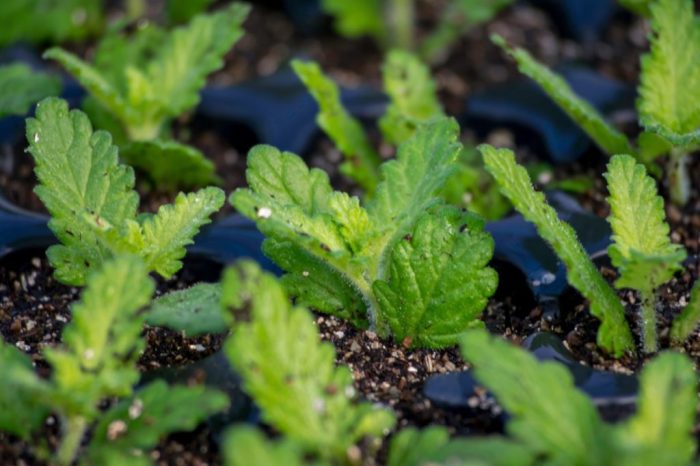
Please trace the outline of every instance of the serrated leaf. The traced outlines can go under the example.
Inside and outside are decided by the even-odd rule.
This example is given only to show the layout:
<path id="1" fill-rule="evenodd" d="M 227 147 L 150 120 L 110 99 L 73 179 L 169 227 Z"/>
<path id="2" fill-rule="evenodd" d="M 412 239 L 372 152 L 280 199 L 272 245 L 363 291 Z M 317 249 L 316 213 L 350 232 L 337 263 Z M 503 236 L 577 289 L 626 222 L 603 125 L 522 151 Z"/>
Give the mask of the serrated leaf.
<path id="1" fill-rule="evenodd" d="M 51 409 L 47 402 L 48 384 L 37 376 L 32 365 L 31 359 L 16 348 L 5 343 L 4 339 L 0 339 L 0 367 L 2 367 L 2 390 L 0 390 L 0 431 L 9 432 L 26 440 L 31 433 L 40 428 Z"/>
<path id="2" fill-rule="evenodd" d="M 507 149 L 497 149 L 487 145 L 483 145 L 478 148 L 483 154 L 486 168 L 496 180 L 501 188 L 501 192 L 506 195 L 525 219 L 535 224 L 539 233 L 547 242 L 557 255 L 566 265 L 568 282 L 590 301 L 590 312 L 602 321 L 597 336 L 598 345 L 617 356 L 634 347 L 628 324 L 625 320 L 624 308 L 614 291 L 605 281 L 592 262 L 578 239 L 573 228 L 559 219 L 555 210 L 547 204 L 543 194 L 535 191 L 533 187 L 527 171 L 516 163 L 513 152 Z"/>
<path id="3" fill-rule="evenodd" d="M 379 302 L 382 319 L 387 321 L 396 340 L 402 341 L 407 338 L 417 347 L 444 347 L 454 345 L 460 334 L 469 328 L 484 325 L 479 318 L 489 298 L 496 290 L 498 279 L 496 272 L 487 266 L 493 254 L 494 243 L 489 234 L 483 231 L 483 221 L 472 214 L 464 213 L 455 207 L 443 206 L 427 211 L 417 222 L 412 234 L 395 245 L 389 261 L 387 279 L 374 281 L 373 288 Z"/>
<path id="4" fill-rule="evenodd" d="M 233 365 L 243 378 L 243 386 L 261 408 L 263 419 L 289 438 L 300 443 L 306 451 L 312 452 L 325 460 L 343 460 L 349 448 L 365 436 L 379 436 L 394 424 L 394 417 L 387 411 L 377 409 L 366 403 L 353 403 L 352 375 L 347 368 L 335 366 L 335 352 L 332 345 L 321 341 L 311 314 L 304 308 L 291 306 L 285 293 L 274 277 L 262 272 L 255 263 L 243 262 L 225 272 L 222 286 L 228 303 L 243 305 L 230 310 L 235 320 L 233 334 L 225 346 L 225 351 Z"/>
<path id="5" fill-rule="evenodd" d="M 22 63 L 0 66 L 0 118 L 9 115 L 25 115 L 36 102 L 48 96 L 58 94 L 61 89 L 61 82 L 59 78 L 31 70 L 28 66 Z"/>
<path id="6" fill-rule="evenodd" d="M 385 34 L 385 26 L 383 22 L 382 10 L 383 6 L 381 1 L 377 0 L 357 0 L 351 3 L 344 0 L 322 0 L 322 7 L 324 11 L 334 17 L 336 30 L 341 34 L 347 37 L 359 37 L 367 35 L 375 37 L 377 39 L 382 40 Z"/>
<path id="7" fill-rule="evenodd" d="M 304 453 L 298 444 L 288 439 L 273 441 L 266 438 L 264 434 L 254 427 L 239 424 L 227 432 L 224 442 L 225 466 L 247 466 L 251 465 L 260 466 L 311 466 L 304 458 Z M 322 463 L 313 463 L 317 466 L 322 466 Z"/>
<path id="8" fill-rule="evenodd" d="M 612 464 L 609 449 L 610 428 L 603 423 L 590 399 L 575 388 L 571 374 L 559 362 L 539 362 L 530 354 L 496 337 L 492 337 L 485 331 L 470 331 L 461 338 L 461 348 L 464 359 L 472 364 L 477 379 L 493 392 L 499 402 L 512 416 L 506 427 L 508 433 L 539 456 L 546 464 Z"/>
<path id="9" fill-rule="evenodd" d="M 129 399 L 124 400 L 108 411 L 100 420 L 95 429 L 93 437 L 82 464 L 123 465 L 142 460 L 144 456 L 148 459 L 148 451 L 167 435 L 174 432 L 191 431 L 210 416 L 226 408 L 229 403 L 228 397 L 220 391 L 200 386 L 168 386 L 164 381 L 156 381 L 142 388 Z M 114 438 L 109 432 L 110 425 L 115 422 L 124 422 L 124 432 Z M 150 460 L 143 464 L 151 464 Z"/>
<path id="10" fill-rule="evenodd" d="M 138 141 L 125 144 L 121 149 L 120 154 L 123 160 L 128 164 L 147 173 L 155 185 L 162 189 L 172 188 L 176 186 L 187 187 L 204 186 L 208 184 L 220 184 L 221 180 L 215 173 L 215 165 L 196 148 L 168 140 L 155 139 L 150 141 Z"/>
<path id="11" fill-rule="evenodd" d="M 379 126 L 386 141 L 397 146 L 406 141 L 415 131 L 418 126 L 433 118 L 444 116 L 441 106 L 437 98 L 434 82 L 431 77 L 429 68 L 415 56 L 405 51 L 395 50 L 389 53 L 383 65 L 382 69 L 384 88 L 390 99 L 390 103 L 385 113 L 379 120 Z"/>
<path id="12" fill-rule="evenodd" d="M 650 5 L 652 31 L 650 52 L 642 58 L 638 106 L 641 122 L 646 129 L 657 133 L 675 145 L 685 147 L 700 144 L 700 60 L 700 19 L 695 15 L 693 0 L 658 0 Z"/>
<path id="13" fill-rule="evenodd" d="M 340 167 L 341 172 L 356 181 L 365 191 L 369 196 L 373 193 L 379 180 L 378 168 L 380 163 L 380 157 L 373 148 L 360 122 L 350 115 L 342 104 L 338 87 L 331 79 L 325 76 L 317 63 L 294 60 L 291 67 L 307 88 L 319 106 L 319 111 L 315 120 L 320 128 L 330 137 L 347 160 Z"/>
<path id="14" fill-rule="evenodd" d="M 144 318 L 137 313 L 150 301 L 155 286 L 149 278 L 145 266 L 139 258 L 132 256 L 120 256 L 106 263 L 98 270 L 91 273 L 80 301 L 71 308 L 72 319 L 62 333 L 63 348 L 46 350 L 46 358 L 53 367 L 53 379 L 63 415 L 92 417 L 97 415 L 97 402 L 108 396 L 128 396 L 140 375 L 134 364 L 143 345 L 140 337 Z"/>
<path id="15" fill-rule="evenodd" d="M 698 326 L 700 322 L 700 281 L 696 281 L 692 288 L 689 302 L 683 310 L 681 314 L 674 319 L 671 330 L 671 339 L 676 343 L 680 344 L 688 338 Z"/>
<path id="16" fill-rule="evenodd" d="M 613 243 L 608 250 L 613 265 L 619 269 L 620 276 L 614 285 L 619 288 L 631 288 L 649 293 L 668 281 L 682 268 L 682 262 L 686 256 L 684 248 L 680 245 L 671 243 L 669 235 L 670 228 L 665 220 L 664 199 L 657 194 L 656 181 L 647 175 L 644 166 L 636 163 L 635 159 L 627 155 L 616 155 L 611 160 L 604 175 L 610 194 L 607 199 L 611 209 L 608 219 L 613 231 L 612 239 Z"/>
<path id="17" fill-rule="evenodd" d="M 166 327 L 183 333 L 188 337 L 209 333 L 221 333 L 226 331 L 228 327 L 222 317 L 220 308 L 221 288 L 219 284 L 199 283 L 185 289 L 173 291 L 154 299 L 145 317 L 145 321 L 148 325 Z"/>
<path id="18" fill-rule="evenodd" d="M 552 100 L 573 120 L 578 124 L 581 128 L 606 154 L 610 155 L 623 153 L 632 154 L 634 150 L 626 136 L 606 122 L 596 109 L 586 101 L 576 95 L 565 80 L 545 66 L 539 63 L 524 49 L 510 47 L 501 36 L 494 35 L 491 40 L 517 61 L 520 72 L 533 79 Z"/>
<path id="19" fill-rule="evenodd" d="M 696 443 L 693 431 L 697 402 L 697 379 L 692 362 L 686 357 L 677 353 L 665 352 L 652 361 L 643 369 L 640 379 L 640 390 L 637 411 L 634 417 L 616 429 L 616 446 L 620 453 L 616 455 L 616 464 L 628 466 L 643 464 L 654 465 L 684 466 L 689 464 L 695 455 Z"/>

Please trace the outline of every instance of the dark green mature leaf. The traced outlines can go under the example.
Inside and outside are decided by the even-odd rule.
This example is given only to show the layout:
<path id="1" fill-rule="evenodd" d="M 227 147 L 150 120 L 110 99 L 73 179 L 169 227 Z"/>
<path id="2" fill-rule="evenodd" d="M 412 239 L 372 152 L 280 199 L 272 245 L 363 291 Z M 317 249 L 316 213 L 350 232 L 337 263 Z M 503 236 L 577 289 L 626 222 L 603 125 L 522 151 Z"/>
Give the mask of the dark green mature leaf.
<path id="1" fill-rule="evenodd" d="M 673 322 L 671 332 L 671 337 L 674 342 L 681 343 L 687 339 L 698 326 L 700 322 L 700 281 L 696 281 L 691 291 L 690 300 L 682 312 Z"/>
<path id="2" fill-rule="evenodd" d="M 145 317 L 147 325 L 165 327 L 182 332 L 188 337 L 209 333 L 221 333 L 226 331 L 228 327 L 222 317 L 220 308 L 221 288 L 219 284 L 200 283 L 185 289 L 173 291 L 157 298 L 153 301 Z"/>
<path id="3" fill-rule="evenodd" d="M 612 288 L 607 284 L 590 259 L 579 241 L 573 228 L 559 219 L 555 210 L 548 205 L 543 194 L 535 191 L 526 170 L 517 164 L 513 152 L 507 149 L 496 149 L 487 145 L 478 147 L 484 156 L 486 167 L 499 184 L 503 193 L 508 197 L 518 211 L 529 221 L 535 224 L 539 233 L 547 242 L 566 266 L 568 282 L 590 301 L 590 309 L 592 314 L 601 320 L 597 338 L 599 346 L 619 356 L 626 350 L 633 348 L 633 342 L 622 304 Z"/>
<path id="4" fill-rule="evenodd" d="M 40 184 L 34 189 L 52 216 L 49 226 L 62 244 L 50 247 L 47 253 L 58 279 L 66 284 L 83 285 L 90 269 L 99 265 L 116 253 L 127 252 L 139 255 L 145 260 L 149 268 L 168 278 L 180 269 L 186 246 L 190 244 L 202 225 L 209 223 L 209 216 L 220 208 L 225 200 L 223 192 L 217 188 L 208 188 L 195 193 L 178 195 L 173 205 L 162 206 L 157 214 L 137 217 L 138 195 L 133 189 L 134 179 L 133 170 L 129 167 L 119 164 L 117 150 L 112 144 L 108 133 L 101 131 L 94 132 L 85 114 L 76 110 L 69 112 L 66 102 L 59 99 L 49 98 L 37 105 L 36 118 L 27 119 L 27 137 L 36 165 L 35 172 Z"/>
<path id="5" fill-rule="evenodd" d="M 379 437 L 394 424 L 394 417 L 387 411 L 378 409 L 367 403 L 355 403 L 353 399 L 352 376 L 347 368 L 335 366 L 335 351 L 331 344 L 322 342 L 311 314 L 305 308 L 292 308 L 283 289 L 273 276 L 263 272 L 253 262 L 243 262 L 225 272 L 223 279 L 224 304 L 232 313 L 234 321 L 233 335 L 225 345 L 225 350 L 234 367 L 242 376 L 244 389 L 251 394 L 262 411 L 262 418 L 289 438 L 300 443 L 304 449 L 326 460 L 343 461 L 349 448 L 365 436 Z"/>
<path id="6" fill-rule="evenodd" d="M 239 425 L 231 429 L 226 435 L 224 443 L 225 466 L 248 466 L 252 465 L 259 466 L 312 466 L 304 458 L 304 452 L 296 442 L 286 439 L 275 441 L 268 440 L 258 429 L 245 425 Z M 322 466 L 322 463 L 313 463 L 317 466 Z"/>
<path id="7" fill-rule="evenodd" d="M 102 417 L 97 425 L 83 464 L 119 465 L 130 464 L 134 461 L 148 460 L 142 464 L 151 464 L 147 451 L 154 447 L 163 437 L 173 432 L 190 431 L 210 416 L 226 408 L 230 402 L 224 393 L 201 386 L 168 386 L 164 381 L 157 381 L 149 384 L 134 394 L 132 398 L 124 400 L 111 409 Z M 110 427 L 116 423 L 123 423 L 123 432 L 116 436 L 110 433 Z"/>
<path id="8" fill-rule="evenodd" d="M 61 82 L 59 78 L 31 70 L 28 66 L 22 63 L 0 66 L 0 117 L 8 115 L 25 115 L 36 102 L 48 96 L 58 94 L 61 89 Z"/>
<path id="9" fill-rule="evenodd" d="M 642 58 L 638 107 L 641 122 L 647 130 L 655 132 L 677 146 L 686 147 L 700 144 L 700 59 L 700 19 L 694 14 L 694 4 L 692 0 L 658 0 L 650 5 L 652 29 L 650 53 Z"/>
<path id="10" fill-rule="evenodd" d="M 535 81 L 586 133 L 603 151 L 609 155 L 625 153 L 631 155 L 634 151 L 626 136 L 606 122 L 596 109 L 587 102 L 576 95 L 564 80 L 545 66 L 539 63 L 526 51 L 522 49 L 510 47 L 501 36 L 494 35 L 491 40 L 498 45 L 507 53 L 516 60 L 520 71 Z"/>
<path id="11" fill-rule="evenodd" d="M 184 23 L 188 21 L 197 14 L 201 13 L 207 9 L 215 0 L 167 0 L 166 5 L 166 14 L 170 23 L 178 24 L 179 23 Z"/>
<path id="12" fill-rule="evenodd" d="M 412 234 L 394 246 L 388 266 L 388 279 L 374 281 L 373 288 L 379 303 L 382 316 L 388 323 L 396 340 L 410 339 L 416 347 L 446 347 L 456 343 L 460 334 L 468 328 L 484 325 L 479 317 L 489 298 L 495 292 L 498 282 L 498 277 L 495 271 L 487 266 L 493 254 L 493 239 L 483 229 L 484 221 L 470 213 L 465 213 L 454 207 L 443 206 L 430 210 L 420 217 Z"/>

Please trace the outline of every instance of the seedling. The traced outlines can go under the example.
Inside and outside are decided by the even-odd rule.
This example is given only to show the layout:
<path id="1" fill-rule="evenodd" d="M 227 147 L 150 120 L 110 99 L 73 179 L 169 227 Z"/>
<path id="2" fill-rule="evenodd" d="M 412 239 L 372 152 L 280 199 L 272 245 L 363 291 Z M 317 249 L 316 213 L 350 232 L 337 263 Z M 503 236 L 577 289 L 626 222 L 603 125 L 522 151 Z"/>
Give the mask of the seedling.
<path id="1" fill-rule="evenodd" d="M 84 113 L 78 110 L 69 111 L 67 102 L 56 98 L 48 98 L 37 105 L 36 117 L 27 120 L 26 130 L 29 150 L 36 164 L 35 172 L 39 182 L 35 191 L 51 215 L 49 226 L 61 244 L 52 246 L 47 251 L 47 256 L 55 270 L 55 276 L 61 282 L 72 285 L 84 285 L 89 270 L 100 267 L 107 259 L 121 253 L 135 254 L 143 259 L 148 269 L 168 279 L 181 268 L 186 246 L 190 244 L 202 225 L 209 223 L 209 216 L 220 208 L 226 197 L 220 189 L 211 187 L 189 194 L 179 194 L 174 203 L 160 207 L 157 214 L 138 214 L 139 195 L 134 189 L 134 174 L 132 168 L 119 163 L 117 150 L 106 131 L 93 131 L 90 121 Z"/>
<path id="2" fill-rule="evenodd" d="M 484 221 L 475 215 L 447 205 L 436 196 L 454 169 L 454 162 L 461 149 L 458 125 L 452 119 L 441 118 L 418 129 L 414 136 L 399 147 L 397 158 L 380 166 L 381 181 L 372 200 L 361 206 L 358 198 L 332 190 L 326 173 L 318 169 L 309 169 L 299 156 L 267 146 L 255 146 L 248 155 L 247 180 L 250 188 L 235 190 L 230 200 L 240 213 L 254 220 L 266 237 L 262 250 L 285 271 L 284 284 L 300 304 L 341 317 L 412 346 L 440 347 L 454 344 L 459 334 L 469 327 L 483 324 L 478 318 L 497 285 L 497 273 L 487 266 L 493 254 L 493 240 L 483 229 Z"/>
<path id="3" fill-rule="evenodd" d="M 504 8 L 512 3 L 512 0 L 451 0 L 444 6 L 436 29 L 428 34 L 426 38 L 419 43 L 415 41 L 416 36 L 415 0 L 364 0 L 356 2 L 349 2 L 342 0 L 323 0 L 322 7 L 326 12 L 334 17 L 337 31 L 344 36 L 352 38 L 370 36 L 386 49 L 397 48 L 418 51 L 422 58 L 432 62 L 444 58 L 450 45 L 469 30 L 477 25 L 488 21 Z"/>
<path id="4" fill-rule="evenodd" d="M 206 76 L 223 65 L 223 57 L 243 34 L 241 25 L 250 8 L 243 4 L 234 4 L 216 13 L 196 15 L 190 23 L 167 32 L 152 24 L 139 28 L 131 39 L 118 34 L 111 34 L 101 41 L 91 64 L 60 48 L 49 49 L 44 56 L 58 61 L 89 91 L 90 97 L 84 105 L 98 126 L 110 131 L 121 148 L 121 156 L 128 163 L 144 170 L 160 185 L 203 185 L 217 180 L 213 164 L 194 148 L 173 141 L 169 137 L 171 120 L 195 107 L 199 101 L 199 92 L 206 82 Z"/>
<path id="5" fill-rule="evenodd" d="M 58 78 L 34 71 L 24 64 L 18 63 L 0 66 L 0 118 L 9 115 L 25 115 L 36 102 L 48 96 L 57 95 L 61 89 L 61 82 Z"/>
<path id="6" fill-rule="evenodd" d="M 54 463 L 64 466 L 72 465 L 80 450 L 84 450 L 80 460 L 81 465 L 108 464 L 152 464 L 146 452 L 155 446 L 160 438 L 173 431 L 191 430 L 204 419 L 228 406 L 228 398 L 220 392 L 200 387 L 169 387 L 162 381 L 153 382 L 134 392 L 133 386 L 139 379 L 136 361 L 145 344 L 141 336 L 143 321 L 140 309 L 149 303 L 155 287 L 142 261 L 135 256 L 120 256 L 106 262 L 97 270 L 91 272 L 81 301 L 72 306 L 72 319 L 63 332 L 63 347 L 46 349 L 45 355 L 53 370 L 49 380 L 39 378 L 34 372 L 31 359 L 13 346 L 0 341 L 0 365 L 3 369 L 0 396 L 0 429 L 29 441 L 38 432 L 51 412 L 57 416 L 61 428 L 60 445 L 53 458 Z M 101 406 L 115 398 L 120 400 L 102 413 Z"/>
<path id="7" fill-rule="evenodd" d="M 345 158 L 345 162 L 339 167 L 342 173 L 357 182 L 368 199 L 373 196 L 380 178 L 381 157 L 371 143 L 360 121 L 351 116 L 341 102 L 338 86 L 328 77 L 324 75 L 317 63 L 293 61 L 292 66 L 319 105 L 319 112 L 316 119 L 318 125 L 336 145 Z M 385 142 L 396 147 L 408 140 L 420 126 L 434 119 L 445 115 L 436 95 L 435 84 L 430 75 L 430 70 L 415 56 L 407 52 L 395 50 L 388 54 L 383 67 L 384 88 L 390 102 L 378 125 Z M 453 205 L 462 205 L 489 219 L 499 218 L 507 212 L 510 207 L 483 169 L 479 153 L 471 149 L 464 148 L 458 158 L 457 171 L 450 178 L 441 191 L 441 196 Z"/>
<path id="8" fill-rule="evenodd" d="M 303 307 L 292 307 L 284 290 L 276 278 L 260 270 L 256 263 L 243 262 L 226 270 L 222 279 L 224 314 L 234 329 L 225 346 L 225 351 L 233 366 L 242 377 L 244 390 L 252 396 L 261 410 L 263 419 L 288 439 L 276 448 L 262 452 L 259 447 L 263 437 L 246 430 L 238 429 L 229 440 L 229 464 L 291 464 L 300 464 L 301 453 L 327 464 L 339 465 L 354 464 L 351 451 L 358 442 L 368 437 L 375 441 L 372 445 L 375 452 L 380 444 L 379 440 L 393 427 L 395 420 L 392 413 L 366 402 L 356 402 L 352 376 L 347 367 L 336 367 L 334 347 L 329 343 L 322 343 L 311 313 Z M 278 463 L 270 463 L 274 457 Z"/>
<path id="9" fill-rule="evenodd" d="M 629 2 L 650 10 L 652 31 L 650 52 L 642 58 L 640 81 L 637 104 L 640 124 L 644 131 L 639 135 L 635 148 L 627 137 L 607 123 L 595 109 L 577 96 L 563 79 L 536 61 L 525 50 L 509 47 L 499 35 L 492 39 L 516 60 L 521 71 L 539 84 L 542 88 L 590 137 L 607 155 L 632 154 L 639 160 L 653 167 L 653 162 L 662 155 L 669 154 L 668 176 L 671 198 L 675 203 L 682 205 L 687 202 L 690 194 L 690 185 L 687 170 L 688 154 L 700 147 L 700 32 L 700 20 L 694 13 L 693 0 L 658 0 L 654 2 Z"/>
<path id="10" fill-rule="evenodd" d="M 646 174 L 645 168 L 629 155 L 616 155 L 611 159 L 606 176 L 610 193 L 608 200 L 611 206 L 611 213 L 608 219 L 613 229 L 613 242 L 608 251 L 613 265 L 618 268 L 619 277 L 615 284 L 616 288 L 632 288 L 640 293 L 642 300 L 640 319 L 644 352 L 653 352 L 657 350 L 656 324 L 657 290 L 680 270 L 687 253 L 682 246 L 670 242 L 669 227 L 665 221 L 663 199 L 657 194 L 654 180 Z M 484 145 L 480 147 L 488 170 L 500 185 L 502 191 L 525 218 L 535 224 L 540 234 L 549 244 L 566 266 L 569 283 L 590 301 L 591 313 L 602 321 L 597 338 L 600 346 L 617 356 L 633 347 L 630 329 L 625 319 L 623 306 L 616 294 L 603 278 L 587 255 L 570 226 L 558 218 L 541 193 L 535 192 L 525 169 L 517 165 L 512 151 Z M 696 283 L 691 294 L 691 301 L 673 324 L 671 334 L 674 341 L 679 344 L 690 335 L 700 321 L 700 284 Z"/>

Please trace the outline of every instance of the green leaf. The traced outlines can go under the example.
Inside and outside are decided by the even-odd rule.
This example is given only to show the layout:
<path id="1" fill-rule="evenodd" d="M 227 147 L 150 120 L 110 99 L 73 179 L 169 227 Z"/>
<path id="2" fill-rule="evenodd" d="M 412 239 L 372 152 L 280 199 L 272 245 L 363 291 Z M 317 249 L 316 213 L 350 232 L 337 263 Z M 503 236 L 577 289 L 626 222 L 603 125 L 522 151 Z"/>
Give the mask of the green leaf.
<path id="1" fill-rule="evenodd" d="M 210 416 L 226 408 L 230 402 L 224 393 L 201 386 L 168 386 L 164 381 L 156 381 L 142 388 L 129 399 L 124 400 L 108 411 L 100 420 L 96 427 L 83 464 L 123 465 L 148 458 L 148 451 L 167 435 L 174 432 L 191 431 Z M 123 423 L 124 432 L 115 437 L 108 432 L 113 423 Z"/>
<path id="2" fill-rule="evenodd" d="M 305 450 L 318 455 L 321 459 L 342 462 L 349 448 L 365 436 L 381 437 L 385 430 L 393 427 L 394 417 L 387 411 L 378 409 L 367 403 L 356 403 L 353 399 L 352 377 L 348 368 L 335 366 L 335 351 L 331 344 L 322 342 L 311 314 L 302 307 L 292 308 L 284 291 L 274 277 L 261 271 L 253 262 L 243 262 L 225 272 L 223 279 L 223 292 L 230 311 L 235 319 L 233 334 L 225 346 L 225 350 L 234 367 L 242 376 L 244 389 L 251 395 L 261 409 L 263 419 L 289 438 L 300 443 Z"/>
<path id="3" fill-rule="evenodd" d="M 197 149 L 174 141 L 155 139 L 150 141 L 138 141 L 129 143 L 123 146 L 120 152 L 122 159 L 128 164 L 147 173 L 155 185 L 162 189 L 167 189 L 175 186 L 190 187 L 204 186 L 208 184 L 220 184 L 221 180 L 215 173 L 215 165 Z"/>
<path id="4" fill-rule="evenodd" d="M 296 74 L 302 81 L 316 101 L 319 106 L 319 112 L 316 119 L 318 125 L 334 142 L 347 160 L 340 167 L 341 172 L 356 181 L 369 195 L 373 193 L 379 180 L 378 168 L 381 160 L 367 137 L 361 124 L 347 112 L 341 101 L 338 87 L 331 79 L 325 76 L 317 63 L 294 60 L 292 66 Z"/>
<path id="5" fill-rule="evenodd" d="M 133 190 L 134 178 L 132 168 L 119 164 L 117 150 L 112 144 L 108 133 L 101 131 L 93 132 L 89 121 L 83 112 L 75 110 L 69 112 L 66 102 L 59 99 L 49 98 L 37 105 L 36 118 L 27 119 L 27 136 L 30 151 L 36 163 L 35 172 L 40 184 L 34 189 L 51 215 L 49 226 L 62 244 L 49 247 L 47 255 L 55 269 L 55 276 L 65 284 L 84 285 L 88 270 L 101 264 L 116 253 L 127 252 L 139 255 L 145 260 L 149 268 L 168 278 L 179 270 L 186 245 L 190 244 L 201 226 L 209 222 L 208 216 L 218 210 L 225 200 L 223 192 L 217 188 L 207 188 L 195 193 L 178 195 L 174 204 L 161 207 L 157 215 L 137 216 L 138 194 Z"/>
<path id="6" fill-rule="evenodd" d="M 328 14 L 334 17 L 336 30 L 341 34 L 347 37 L 353 38 L 367 35 L 371 36 L 380 41 L 384 39 L 386 27 L 383 20 L 382 10 L 383 6 L 382 2 L 378 0 L 357 0 L 350 3 L 343 0 L 322 0 L 322 8 Z"/>
<path id="7" fill-rule="evenodd" d="M 501 36 L 493 35 L 492 41 L 515 59 L 521 72 L 534 80 L 551 99 L 564 110 L 571 119 L 575 121 L 600 148 L 609 155 L 624 153 L 630 154 L 635 152 L 626 136 L 606 122 L 596 109 L 587 102 L 576 95 L 566 81 L 545 66 L 539 63 L 526 51 L 522 49 L 510 47 Z"/>
<path id="8" fill-rule="evenodd" d="M 2 367 L 2 388 L 0 392 L 0 431 L 9 432 L 27 440 L 32 433 L 39 429 L 51 410 L 47 402 L 48 384 L 39 378 L 35 373 L 31 359 L 16 348 L 5 343 L 4 339 L 0 339 L 0 367 Z"/>
<path id="9" fill-rule="evenodd" d="M 647 17 L 651 16 L 651 4 L 656 0 L 618 0 L 621 5 L 626 8 L 640 15 Z"/>
<path id="10" fill-rule="evenodd" d="M 543 459 L 543 464 L 613 464 L 609 449 L 610 428 L 602 422 L 595 407 L 587 396 L 576 389 L 571 375 L 566 368 L 557 362 L 539 362 L 529 353 L 483 331 L 470 331 L 461 338 L 462 355 L 472 365 L 477 379 L 493 392 L 499 402 L 512 416 L 506 427 L 508 433 Z"/>
<path id="11" fill-rule="evenodd" d="M 493 254 L 494 243 L 490 235 L 483 231 L 484 221 L 470 213 L 464 213 L 455 207 L 444 206 L 427 211 L 418 221 L 412 234 L 394 246 L 388 267 L 387 281 L 380 280 L 374 281 L 373 288 L 380 306 L 383 320 L 387 321 L 396 340 L 400 341 L 409 338 L 413 345 L 420 347 L 444 347 L 454 345 L 461 333 L 471 327 L 483 325 L 479 317 L 489 298 L 497 289 L 498 277 L 495 271 L 487 266 Z"/>
<path id="12" fill-rule="evenodd" d="M 569 283 L 590 301 L 590 312 L 602 321 L 597 336 L 598 345 L 617 356 L 627 350 L 633 348 L 633 342 L 622 304 L 612 288 L 607 284 L 590 259 L 579 241 L 573 228 L 559 219 L 555 210 L 547 204 L 543 194 L 535 191 L 526 170 L 516 163 L 513 152 L 507 149 L 496 149 L 487 145 L 483 145 L 478 148 L 483 154 L 486 167 L 500 186 L 502 193 L 506 195 L 525 219 L 535 224 L 539 233 L 543 237 L 566 266 Z"/>
<path id="13" fill-rule="evenodd" d="M 604 175 L 610 194 L 607 199 L 611 209 L 608 219 L 613 231 L 613 243 L 608 250 L 613 265 L 619 269 L 620 276 L 614 285 L 619 288 L 631 288 L 642 291 L 651 292 L 671 279 L 676 272 L 682 269 L 682 263 L 686 256 L 683 246 L 671 243 L 669 235 L 670 228 L 665 220 L 664 199 L 657 194 L 656 181 L 647 175 L 644 166 L 636 163 L 635 159 L 627 155 L 616 155 L 611 160 Z"/>
<path id="14" fill-rule="evenodd" d="M 148 325 L 166 327 L 183 333 L 188 337 L 209 333 L 221 333 L 226 331 L 228 327 L 222 318 L 220 309 L 221 289 L 220 284 L 200 283 L 186 289 L 173 291 L 157 298 L 153 301 L 145 317 L 145 321 Z"/>
<path id="15" fill-rule="evenodd" d="M 652 31 L 650 52 L 642 58 L 638 106 L 641 124 L 648 130 L 657 133 L 675 145 L 686 148 L 700 143 L 700 60 L 700 20 L 694 13 L 694 3 L 690 0 L 658 0 L 650 5 Z"/>
<path id="16" fill-rule="evenodd" d="M 215 0 L 167 0 L 166 5 L 166 13 L 169 23 L 184 23 L 188 21 L 194 16 L 206 10 Z"/>
<path id="17" fill-rule="evenodd" d="M 59 78 L 31 70 L 28 66 L 22 63 L 0 66 L 0 117 L 8 115 L 25 115 L 36 102 L 48 96 L 59 94 L 62 85 Z"/>
<path id="18" fill-rule="evenodd" d="M 390 99 L 390 103 L 385 113 L 379 120 L 379 126 L 386 141 L 397 146 L 406 141 L 415 131 L 418 126 L 433 118 L 445 116 L 436 95 L 435 84 L 430 75 L 430 70 L 415 56 L 405 51 L 395 50 L 389 53 L 382 68 L 384 88 Z"/>
<path id="19" fill-rule="evenodd" d="M 98 413 L 98 402 L 107 396 L 127 396 L 131 394 L 133 384 L 140 378 L 135 363 L 143 344 L 141 337 L 143 318 L 138 311 L 149 303 L 154 290 L 154 284 L 149 278 L 145 267 L 141 260 L 133 256 L 121 256 L 105 263 L 99 270 L 91 273 L 80 301 L 71 308 L 72 319 L 62 333 L 63 348 L 46 350 L 46 358 L 53 367 L 53 379 L 57 400 L 63 415 L 94 418 Z"/>
<path id="20" fill-rule="evenodd" d="M 682 312 L 673 322 L 671 332 L 671 339 L 675 342 L 679 344 L 687 339 L 697 327 L 700 322 L 700 281 L 696 281 L 691 291 L 690 300 Z"/>
<path id="21" fill-rule="evenodd" d="M 686 356 L 676 353 L 666 352 L 657 357 L 645 367 L 640 378 L 640 392 L 637 411 L 634 417 L 616 429 L 616 446 L 619 451 L 615 464 L 626 465 L 656 465 L 683 466 L 688 465 L 695 456 L 696 442 L 693 432 L 697 402 L 697 379 L 692 362 Z"/>
<path id="22" fill-rule="evenodd" d="M 288 439 L 273 441 L 269 440 L 256 428 L 245 425 L 238 425 L 227 432 L 224 442 L 225 466 L 247 466 L 251 465 L 260 466 L 309 466 L 308 462 L 304 460 L 304 453 L 298 444 Z M 318 466 L 322 464 L 314 463 Z"/>

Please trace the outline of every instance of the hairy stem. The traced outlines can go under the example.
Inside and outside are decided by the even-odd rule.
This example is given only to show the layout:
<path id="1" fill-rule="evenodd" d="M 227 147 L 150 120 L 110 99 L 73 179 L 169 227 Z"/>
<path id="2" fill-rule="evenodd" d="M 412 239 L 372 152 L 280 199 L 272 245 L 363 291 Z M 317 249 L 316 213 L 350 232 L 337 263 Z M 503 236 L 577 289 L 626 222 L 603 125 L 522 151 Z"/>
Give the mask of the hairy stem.
<path id="1" fill-rule="evenodd" d="M 87 420 L 81 416 L 69 417 L 63 426 L 63 437 L 56 457 L 57 463 L 63 466 L 69 466 L 73 463 L 87 427 Z"/>
<path id="2" fill-rule="evenodd" d="M 414 26 L 414 0 L 390 0 L 389 5 L 388 15 L 390 26 L 390 36 L 387 42 L 400 48 L 408 50 L 412 50 L 413 46 Z"/>
<path id="3" fill-rule="evenodd" d="M 671 198 L 674 203 L 681 206 L 686 204 L 690 195 L 690 184 L 687 165 L 688 163 L 688 156 L 685 150 L 678 148 L 673 148 L 670 153 L 669 180 Z"/>
<path id="4" fill-rule="evenodd" d="M 652 353 L 656 352 L 658 347 L 657 340 L 656 305 L 655 307 L 656 301 L 653 291 L 640 291 L 642 301 L 640 311 L 642 336 L 644 352 L 647 353 Z"/>

